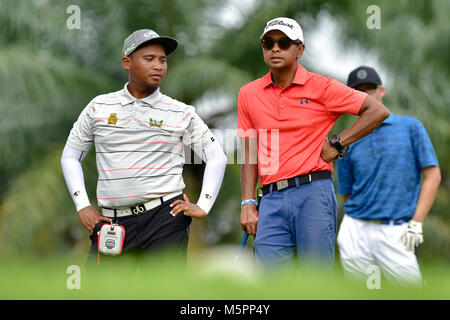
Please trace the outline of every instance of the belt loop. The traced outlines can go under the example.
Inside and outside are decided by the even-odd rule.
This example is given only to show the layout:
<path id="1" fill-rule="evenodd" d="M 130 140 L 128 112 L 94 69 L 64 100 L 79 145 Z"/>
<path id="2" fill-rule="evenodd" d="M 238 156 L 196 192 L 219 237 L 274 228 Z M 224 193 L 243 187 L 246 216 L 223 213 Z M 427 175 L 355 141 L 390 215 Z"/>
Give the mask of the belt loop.
<path id="1" fill-rule="evenodd" d="M 308 182 L 310 183 L 312 181 L 312 177 L 310 172 L 308 175 Z"/>
<path id="2" fill-rule="evenodd" d="M 164 201 L 162 196 L 161 198 L 160 196 L 160 200 L 161 204 L 162 205 Z"/>
<path id="3" fill-rule="evenodd" d="M 297 177 L 293 178 L 295 179 L 296 186 L 299 187 L 300 185 L 299 178 Z"/>
<path id="4" fill-rule="evenodd" d="M 269 191 L 270 193 L 274 190 L 273 189 L 274 184 L 272 182 L 269 186 Z"/>

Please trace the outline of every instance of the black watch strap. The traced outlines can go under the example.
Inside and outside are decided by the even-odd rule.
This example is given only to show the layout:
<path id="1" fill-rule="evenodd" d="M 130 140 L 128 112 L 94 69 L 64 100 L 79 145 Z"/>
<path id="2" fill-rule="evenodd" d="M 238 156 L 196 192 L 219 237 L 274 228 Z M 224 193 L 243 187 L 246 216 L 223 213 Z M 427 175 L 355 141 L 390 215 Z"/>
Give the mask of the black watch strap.
<path id="1" fill-rule="evenodd" d="M 347 155 L 349 148 L 349 146 L 342 146 L 340 142 L 340 136 L 339 136 L 335 134 L 331 136 L 328 141 L 329 141 L 330 145 L 337 149 L 338 152 L 337 159 L 342 159 Z"/>

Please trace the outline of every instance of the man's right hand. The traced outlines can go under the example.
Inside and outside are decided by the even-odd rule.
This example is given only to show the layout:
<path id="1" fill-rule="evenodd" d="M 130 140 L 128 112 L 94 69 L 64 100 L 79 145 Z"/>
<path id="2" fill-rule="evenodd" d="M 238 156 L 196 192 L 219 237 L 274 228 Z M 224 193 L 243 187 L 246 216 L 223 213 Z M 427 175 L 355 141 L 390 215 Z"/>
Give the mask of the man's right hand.
<path id="1" fill-rule="evenodd" d="M 252 203 L 244 205 L 241 209 L 241 225 L 243 230 L 248 232 L 248 234 L 252 235 L 256 235 L 258 219 L 258 212 L 256 209 L 256 205 Z"/>
<path id="2" fill-rule="evenodd" d="M 105 217 L 101 215 L 91 206 L 87 206 L 79 211 L 79 218 L 84 227 L 92 234 L 94 228 L 96 224 L 102 221 L 108 222 L 111 223 L 113 219 Z"/>

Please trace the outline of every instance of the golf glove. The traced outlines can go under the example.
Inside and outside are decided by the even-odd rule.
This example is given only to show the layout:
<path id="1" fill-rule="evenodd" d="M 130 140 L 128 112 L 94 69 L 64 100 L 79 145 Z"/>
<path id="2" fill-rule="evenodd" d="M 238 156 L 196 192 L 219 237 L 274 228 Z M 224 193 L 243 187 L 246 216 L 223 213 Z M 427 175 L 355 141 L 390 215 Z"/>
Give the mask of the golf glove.
<path id="1" fill-rule="evenodd" d="M 402 241 L 405 245 L 407 250 L 413 252 L 415 251 L 415 246 L 416 248 L 419 244 L 423 243 L 423 236 L 422 225 L 423 223 L 412 220 L 410 220 L 406 229 L 401 238 Z"/>

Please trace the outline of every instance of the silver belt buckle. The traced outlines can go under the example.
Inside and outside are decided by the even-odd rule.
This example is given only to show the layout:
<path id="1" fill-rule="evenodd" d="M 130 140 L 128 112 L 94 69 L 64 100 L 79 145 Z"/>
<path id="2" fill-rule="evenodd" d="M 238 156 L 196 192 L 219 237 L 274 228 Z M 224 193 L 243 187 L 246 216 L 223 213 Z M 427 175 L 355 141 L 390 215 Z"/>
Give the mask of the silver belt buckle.
<path id="1" fill-rule="evenodd" d="M 277 188 L 277 190 L 281 190 L 288 187 L 288 181 L 287 179 L 285 180 L 278 181 L 276 182 Z"/>

